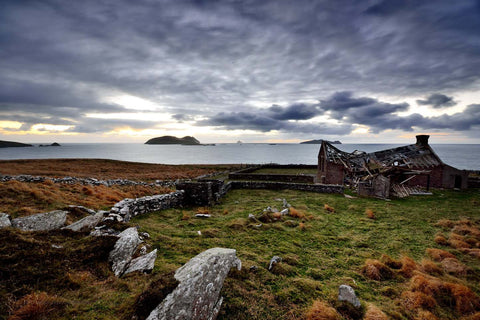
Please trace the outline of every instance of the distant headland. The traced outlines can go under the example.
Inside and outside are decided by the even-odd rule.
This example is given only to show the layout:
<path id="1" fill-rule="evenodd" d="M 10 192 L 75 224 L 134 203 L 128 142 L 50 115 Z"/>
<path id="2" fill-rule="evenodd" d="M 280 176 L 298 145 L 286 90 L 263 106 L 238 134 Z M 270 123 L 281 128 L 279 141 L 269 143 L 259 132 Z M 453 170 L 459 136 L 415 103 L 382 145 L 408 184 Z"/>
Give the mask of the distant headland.
<path id="1" fill-rule="evenodd" d="M 0 148 L 15 147 L 31 147 L 34 145 L 21 143 L 18 142 L 6 141 L 0 140 Z"/>
<path id="2" fill-rule="evenodd" d="M 160 137 L 156 137 L 149 140 L 144 144 L 170 144 L 191 145 L 200 145 L 200 142 L 195 138 L 191 136 L 186 136 L 182 138 L 180 138 L 172 136 L 164 136 Z"/>
<path id="3" fill-rule="evenodd" d="M 318 140 L 312 140 L 301 142 L 299 143 L 302 144 L 321 144 L 324 140 L 320 139 L 316 139 Z M 342 144 L 341 142 L 337 140 L 333 141 L 331 141 L 325 140 L 327 142 L 331 144 Z"/>

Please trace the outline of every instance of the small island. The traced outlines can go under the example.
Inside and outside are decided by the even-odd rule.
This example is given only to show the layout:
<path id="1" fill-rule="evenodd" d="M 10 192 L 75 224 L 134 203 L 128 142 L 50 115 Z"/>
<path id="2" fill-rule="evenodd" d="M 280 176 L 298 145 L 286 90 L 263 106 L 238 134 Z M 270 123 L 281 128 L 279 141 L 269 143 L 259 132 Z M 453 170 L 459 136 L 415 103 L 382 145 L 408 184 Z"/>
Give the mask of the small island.
<path id="1" fill-rule="evenodd" d="M 321 144 L 324 140 L 322 139 L 318 139 L 316 140 L 311 140 L 302 142 L 299 144 Z M 325 140 L 327 142 L 331 144 L 342 144 L 339 140 L 331 141 Z"/>
<path id="2" fill-rule="evenodd" d="M 191 136 L 186 136 L 182 138 L 180 138 L 172 136 L 161 136 L 163 137 L 158 137 L 148 140 L 145 144 L 169 144 L 190 145 L 200 145 L 200 143 L 198 140 Z"/>
<path id="3" fill-rule="evenodd" d="M 54 146 L 52 147 L 57 147 L 61 146 L 59 143 L 55 142 L 54 143 L 46 145 L 40 144 L 39 147 L 50 147 Z"/>
<path id="4" fill-rule="evenodd" d="M 31 147 L 34 145 L 21 143 L 18 142 L 6 141 L 0 140 L 0 148 L 17 147 Z"/>

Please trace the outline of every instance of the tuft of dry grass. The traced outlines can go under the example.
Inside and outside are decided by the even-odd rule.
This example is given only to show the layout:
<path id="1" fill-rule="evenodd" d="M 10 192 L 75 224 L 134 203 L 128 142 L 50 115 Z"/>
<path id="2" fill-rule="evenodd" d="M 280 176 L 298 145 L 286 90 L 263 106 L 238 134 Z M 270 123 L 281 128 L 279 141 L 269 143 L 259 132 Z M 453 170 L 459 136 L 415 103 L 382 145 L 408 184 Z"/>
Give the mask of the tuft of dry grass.
<path id="1" fill-rule="evenodd" d="M 450 292 L 450 293 L 454 299 L 455 303 L 455 310 L 461 314 L 465 315 L 479 310 L 480 306 L 480 301 L 478 297 L 471 289 L 463 285 L 454 283 L 446 283 L 445 286 Z"/>
<path id="2" fill-rule="evenodd" d="M 289 215 L 293 217 L 301 219 L 305 218 L 305 214 L 292 207 L 290 207 L 289 210 Z"/>
<path id="3" fill-rule="evenodd" d="M 412 277 L 415 270 L 417 270 L 417 266 L 414 260 L 412 259 L 407 256 L 402 256 L 401 260 L 402 266 L 400 270 L 399 271 L 400 274 L 407 278 L 411 278 Z"/>
<path id="4" fill-rule="evenodd" d="M 450 229 L 454 227 L 456 223 L 454 221 L 447 219 L 440 219 L 435 225 L 439 227 L 446 228 Z"/>
<path id="5" fill-rule="evenodd" d="M 305 231 L 307 228 L 305 224 L 306 223 L 301 222 L 298 227 L 301 231 Z"/>
<path id="6" fill-rule="evenodd" d="M 393 269 L 398 269 L 402 268 L 402 262 L 398 260 L 396 260 L 389 256 L 385 254 L 382 254 L 380 261 L 383 263 L 387 266 Z"/>
<path id="7" fill-rule="evenodd" d="M 337 311 L 326 303 L 322 301 L 318 300 L 315 300 L 310 308 L 307 310 L 306 315 L 306 319 L 309 320 L 340 320 L 341 318 Z"/>
<path id="8" fill-rule="evenodd" d="M 444 246 L 448 245 L 448 240 L 442 235 L 436 235 L 434 239 L 434 240 L 437 244 L 444 245 Z"/>
<path id="9" fill-rule="evenodd" d="M 366 277 L 373 280 L 380 281 L 391 279 L 393 278 L 394 274 L 392 270 L 387 266 L 378 260 L 371 259 L 367 259 L 361 271 Z"/>
<path id="10" fill-rule="evenodd" d="M 426 273 L 433 275 L 439 275 L 443 274 L 443 270 L 434 262 L 431 260 L 427 259 L 423 259 L 421 262 L 421 270 L 425 272 Z"/>
<path id="11" fill-rule="evenodd" d="M 61 312 L 65 308 L 67 304 L 64 300 L 60 299 L 56 296 L 49 295 L 45 292 L 34 292 L 24 296 L 14 304 L 14 309 L 12 314 L 9 318 L 9 320 L 35 320 L 48 319 L 52 316 Z"/>
<path id="12" fill-rule="evenodd" d="M 427 255 L 429 255 L 433 260 L 437 261 L 441 261 L 447 258 L 457 258 L 453 254 L 447 251 L 441 249 L 431 248 L 427 248 L 426 251 Z"/>
<path id="13" fill-rule="evenodd" d="M 425 310 L 419 310 L 417 314 L 414 318 L 414 320 L 436 320 L 438 319 L 434 314 L 429 311 Z"/>
<path id="14" fill-rule="evenodd" d="M 377 307 L 375 305 L 371 304 L 370 303 L 367 307 L 367 309 L 365 315 L 363 319 L 366 320 L 387 320 L 389 319 L 387 315 Z"/>
<path id="15" fill-rule="evenodd" d="M 335 213 L 335 209 L 327 204 L 324 204 L 324 210 L 328 212 Z"/>
<path id="16" fill-rule="evenodd" d="M 422 292 L 416 291 L 404 291 L 401 295 L 401 304 L 404 308 L 408 310 L 423 309 L 433 309 L 437 305 L 435 299 L 428 295 Z"/>
<path id="17" fill-rule="evenodd" d="M 469 245 L 466 241 L 465 243 L 465 237 L 464 237 L 461 235 L 455 233 L 451 233 L 448 242 L 448 244 L 452 247 L 456 249 L 467 248 L 471 248 L 470 243 Z"/>
<path id="18" fill-rule="evenodd" d="M 365 213 L 367 217 L 367 218 L 372 219 L 374 219 L 372 220 L 376 219 L 375 213 L 370 209 L 367 208 L 365 211 Z"/>

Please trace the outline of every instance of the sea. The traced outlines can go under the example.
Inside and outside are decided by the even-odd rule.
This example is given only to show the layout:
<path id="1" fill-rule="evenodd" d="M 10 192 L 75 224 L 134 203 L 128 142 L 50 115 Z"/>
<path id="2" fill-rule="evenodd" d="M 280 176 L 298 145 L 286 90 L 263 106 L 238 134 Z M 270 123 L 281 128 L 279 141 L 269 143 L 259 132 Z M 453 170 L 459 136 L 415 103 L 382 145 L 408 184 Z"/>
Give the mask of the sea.
<path id="1" fill-rule="evenodd" d="M 65 143 L 58 147 L 40 147 L 36 145 L 32 147 L 0 148 L 0 160 L 23 159 L 85 158 L 108 159 L 148 163 L 175 164 L 267 164 L 271 163 L 284 164 L 308 164 L 313 165 L 317 164 L 317 156 L 321 145 L 313 144 L 278 144 L 240 143 L 190 146 L 184 145 L 151 145 L 131 143 Z M 480 144 L 432 144 L 431 146 L 443 162 L 459 169 L 480 170 Z M 343 151 L 350 152 L 356 150 L 371 152 L 398 147 L 402 144 L 340 144 L 335 146 Z"/>

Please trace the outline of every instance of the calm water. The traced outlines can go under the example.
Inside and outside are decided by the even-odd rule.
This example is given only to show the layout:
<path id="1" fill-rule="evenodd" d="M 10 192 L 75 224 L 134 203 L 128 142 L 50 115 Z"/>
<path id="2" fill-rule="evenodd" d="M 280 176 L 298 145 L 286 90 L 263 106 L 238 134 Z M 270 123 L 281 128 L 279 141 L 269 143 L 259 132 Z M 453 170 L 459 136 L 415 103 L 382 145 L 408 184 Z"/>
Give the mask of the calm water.
<path id="1" fill-rule="evenodd" d="M 112 144 L 101 143 L 97 144 L 64 144 L 60 147 L 46 147 L 0 148 L 0 159 L 34 159 L 57 158 L 98 158 L 151 163 L 178 164 L 261 164 L 268 163 L 291 164 L 316 164 L 320 145 L 296 144 L 218 144 L 214 146 L 151 145 L 139 144 Z M 439 144 L 432 146 L 434 150 L 444 162 L 460 169 L 467 169 L 480 170 L 480 144 L 459 145 L 455 144 Z M 401 146 L 394 144 L 343 144 L 336 146 L 340 149 L 349 152 L 356 150 L 371 152 Z"/>

